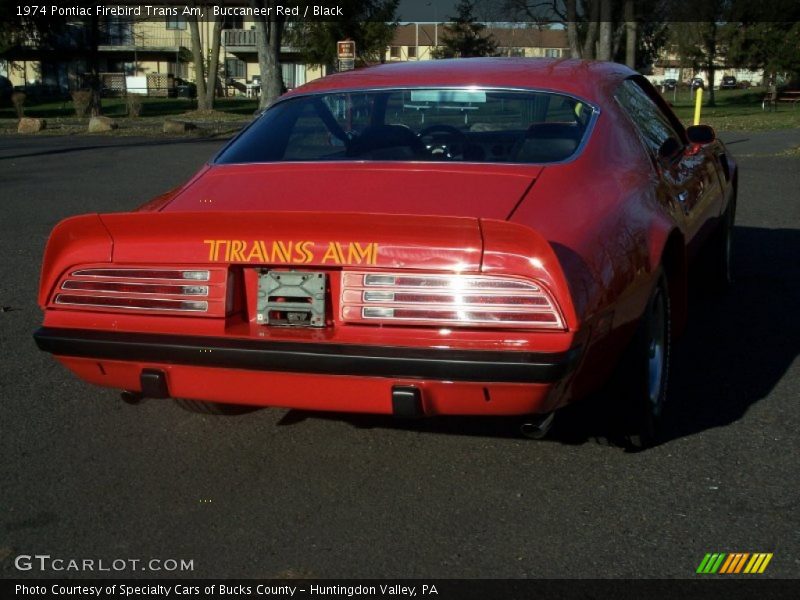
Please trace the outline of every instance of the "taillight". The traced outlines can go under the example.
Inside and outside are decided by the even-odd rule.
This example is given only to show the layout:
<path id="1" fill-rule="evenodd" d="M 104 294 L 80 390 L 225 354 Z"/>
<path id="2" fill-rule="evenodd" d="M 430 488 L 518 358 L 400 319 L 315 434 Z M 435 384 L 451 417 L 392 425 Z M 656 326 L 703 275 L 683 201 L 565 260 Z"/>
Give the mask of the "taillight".
<path id="1" fill-rule="evenodd" d="M 119 311 L 153 311 L 171 313 L 193 313 L 208 316 L 224 315 L 226 310 L 226 288 L 227 274 L 225 269 L 198 269 L 129 267 L 91 267 L 74 270 L 62 279 L 53 299 L 53 304 L 63 307 Z"/>
<path id="2" fill-rule="evenodd" d="M 564 322 L 555 303 L 547 291 L 534 282 L 499 277 L 464 275 L 436 275 L 365 273 L 345 272 L 342 281 L 342 317 L 344 321 L 366 323 L 508 327 L 543 329 L 564 329 Z"/>

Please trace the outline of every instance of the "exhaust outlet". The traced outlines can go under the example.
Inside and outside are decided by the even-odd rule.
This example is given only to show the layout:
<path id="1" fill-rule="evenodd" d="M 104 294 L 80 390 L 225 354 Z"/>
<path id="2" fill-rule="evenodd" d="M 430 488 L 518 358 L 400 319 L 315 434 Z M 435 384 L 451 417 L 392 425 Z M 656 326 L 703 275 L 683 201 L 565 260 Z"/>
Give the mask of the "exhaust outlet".
<path id="1" fill-rule="evenodd" d="M 525 422 L 520 427 L 520 432 L 526 438 L 539 440 L 544 438 L 548 433 L 552 425 L 555 416 L 555 412 L 541 415 L 533 415 Z"/>
<path id="2" fill-rule="evenodd" d="M 126 391 L 122 391 L 120 395 L 123 402 L 132 405 L 136 405 L 140 403 L 143 399 L 142 393 L 125 390 Z"/>

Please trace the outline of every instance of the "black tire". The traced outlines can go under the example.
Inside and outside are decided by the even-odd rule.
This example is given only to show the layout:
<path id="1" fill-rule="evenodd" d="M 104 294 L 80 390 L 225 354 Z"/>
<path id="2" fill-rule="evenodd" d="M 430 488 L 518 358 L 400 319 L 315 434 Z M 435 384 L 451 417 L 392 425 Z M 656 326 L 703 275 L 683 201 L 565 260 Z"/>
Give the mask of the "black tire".
<path id="1" fill-rule="evenodd" d="M 173 400 L 179 407 L 190 412 L 211 415 L 222 415 L 229 416 L 245 414 L 260 409 L 256 406 L 229 404 L 179 398 Z"/>
<path id="2" fill-rule="evenodd" d="M 625 446 L 631 450 L 640 450 L 657 445 L 660 439 L 666 401 L 672 345 L 670 304 L 668 284 L 663 269 L 659 269 L 655 286 L 651 294 L 635 335 L 623 359 L 620 372 L 622 376 L 618 390 L 619 406 Z"/>
<path id="3" fill-rule="evenodd" d="M 719 226 L 708 242 L 706 260 L 704 271 L 705 279 L 714 290 L 724 291 L 732 282 L 732 249 L 735 214 L 735 202 L 731 201 L 730 205 L 721 218 Z"/>

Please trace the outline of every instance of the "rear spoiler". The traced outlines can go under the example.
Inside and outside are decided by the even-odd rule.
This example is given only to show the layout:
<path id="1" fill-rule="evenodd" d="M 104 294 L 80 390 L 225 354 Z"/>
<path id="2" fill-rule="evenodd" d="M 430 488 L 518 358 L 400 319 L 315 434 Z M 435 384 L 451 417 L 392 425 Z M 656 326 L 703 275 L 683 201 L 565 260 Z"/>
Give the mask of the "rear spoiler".
<path id="1" fill-rule="evenodd" d="M 134 213 L 92 214 L 70 218 L 58 224 L 51 235 L 45 254 L 39 297 L 40 306 L 45 306 L 57 282 L 66 270 L 78 265 L 107 263 L 154 266 L 161 265 L 189 266 L 194 265 L 267 264 L 292 268 L 307 267 L 412 270 L 494 274 L 534 279 L 545 285 L 558 300 L 568 327 L 573 328 L 577 322 L 563 271 L 549 243 L 530 228 L 503 221 L 460 217 L 392 215 L 383 214 L 255 211 L 241 212 L 218 212 Z"/>

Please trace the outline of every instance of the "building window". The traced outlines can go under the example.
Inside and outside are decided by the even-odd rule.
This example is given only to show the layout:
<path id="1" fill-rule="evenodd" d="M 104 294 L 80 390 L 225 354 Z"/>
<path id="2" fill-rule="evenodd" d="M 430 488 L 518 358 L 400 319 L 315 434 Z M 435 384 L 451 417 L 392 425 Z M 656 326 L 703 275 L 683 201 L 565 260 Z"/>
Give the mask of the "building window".
<path id="1" fill-rule="evenodd" d="M 409 46 L 408 49 L 408 58 L 411 59 L 413 58 L 417 58 L 417 47 L 415 46 Z"/>
<path id="2" fill-rule="evenodd" d="M 561 49 L 547 48 L 549 49 L 545 49 L 545 57 L 552 58 L 560 58 L 561 56 Z"/>
<path id="3" fill-rule="evenodd" d="M 525 47 L 497 47 L 497 56 L 514 57 L 525 57 Z"/>
<path id="4" fill-rule="evenodd" d="M 171 30 L 186 30 L 187 26 L 185 18 L 181 16 L 171 16 L 166 18 L 166 29 Z"/>
<path id="5" fill-rule="evenodd" d="M 395 59 L 400 59 L 401 57 L 401 47 L 399 46 L 391 46 L 390 49 L 390 58 Z"/>
<path id="6" fill-rule="evenodd" d="M 243 60 L 236 58 L 227 58 L 225 61 L 225 70 L 227 78 L 246 78 L 246 64 Z"/>

